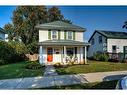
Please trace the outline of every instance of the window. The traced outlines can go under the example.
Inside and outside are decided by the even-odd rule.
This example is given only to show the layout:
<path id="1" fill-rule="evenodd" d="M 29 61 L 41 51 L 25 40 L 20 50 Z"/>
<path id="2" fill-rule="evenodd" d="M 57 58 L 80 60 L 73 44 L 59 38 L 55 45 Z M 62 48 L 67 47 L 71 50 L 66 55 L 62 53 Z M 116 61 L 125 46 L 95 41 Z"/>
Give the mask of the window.
<path id="1" fill-rule="evenodd" d="M 52 31 L 52 39 L 57 39 L 57 31 Z"/>
<path id="2" fill-rule="evenodd" d="M 112 46 L 112 49 L 115 50 L 116 50 L 116 46 Z"/>
<path id="3" fill-rule="evenodd" d="M 98 39 L 99 43 L 102 43 L 102 36 L 99 36 L 99 41 Z"/>
<path id="4" fill-rule="evenodd" d="M 73 39 L 73 35 L 71 34 L 74 32 L 68 32 L 68 39 L 71 40 Z"/>
<path id="5" fill-rule="evenodd" d="M 74 52 L 74 48 L 67 48 L 67 55 L 69 56 L 73 56 Z"/>
<path id="6" fill-rule="evenodd" d="M 91 43 L 93 46 L 94 42 L 94 38 L 92 38 L 92 41 Z"/>

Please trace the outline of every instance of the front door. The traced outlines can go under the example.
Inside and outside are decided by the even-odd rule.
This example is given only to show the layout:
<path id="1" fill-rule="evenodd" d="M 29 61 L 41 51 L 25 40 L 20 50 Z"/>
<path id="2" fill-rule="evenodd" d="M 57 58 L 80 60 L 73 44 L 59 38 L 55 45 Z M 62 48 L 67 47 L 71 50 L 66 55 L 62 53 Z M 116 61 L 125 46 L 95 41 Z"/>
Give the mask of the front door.
<path id="1" fill-rule="evenodd" d="M 47 62 L 52 62 L 53 60 L 53 49 L 51 48 L 47 48 Z"/>

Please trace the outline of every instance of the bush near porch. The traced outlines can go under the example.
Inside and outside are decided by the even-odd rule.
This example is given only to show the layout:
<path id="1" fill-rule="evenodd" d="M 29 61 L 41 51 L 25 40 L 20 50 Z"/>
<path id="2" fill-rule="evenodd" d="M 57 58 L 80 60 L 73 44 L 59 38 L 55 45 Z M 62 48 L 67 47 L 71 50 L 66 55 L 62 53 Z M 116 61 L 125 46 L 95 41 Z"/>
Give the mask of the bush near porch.
<path id="1" fill-rule="evenodd" d="M 88 61 L 88 64 L 86 65 L 77 65 L 67 66 L 66 68 L 62 67 L 57 67 L 56 70 L 58 73 L 59 74 L 61 75 L 66 74 L 74 74 L 85 73 L 100 72 L 115 71 L 120 71 L 127 70 L 127 64 L 121 63 L 108 62 L 94 61 Z"/>
<path id="2" fill-rule="evenodd" d="M 0 79 L 6 79 L 17 78 L 32 77 L 43 76 L 44 71 L 44 67 L 36 69 L 37 70 L 30 69 L 26 69 L 26 67 L 28 64 L 32 64 L 32 63 L 36 64 L 36 63 L 28 61 L 23 61 L 25 62 L 21 62 L 10 64 L 0 66 Z"/>
<path id="3" fill-rule="evenodd" d="M 25 53 L 29 52 L 28 51 L 26 47 L 23 43 L 19 42 L 15 42 L 11 41 L 10 42 L 0 41 L 0 65 L 2 65 L 10 63 L 20 62 L 25 60 Z"/>

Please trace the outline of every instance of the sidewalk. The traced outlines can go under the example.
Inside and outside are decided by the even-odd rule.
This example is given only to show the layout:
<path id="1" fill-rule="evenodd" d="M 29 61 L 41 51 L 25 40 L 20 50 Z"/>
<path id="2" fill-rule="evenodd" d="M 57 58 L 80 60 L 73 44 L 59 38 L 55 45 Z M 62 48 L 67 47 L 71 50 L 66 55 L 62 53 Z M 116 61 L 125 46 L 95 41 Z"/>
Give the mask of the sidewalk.
<path id="1" fill-rule="evenodd" d="M 69 85 L 76 84 L 87 83 L 91 82 L 104 81 L 114 80 L 119 79 L 127 75 L 127 71 L 116 71 L 114 72 L 104 72 L 94 73 L 82 74 L 66 75 L 49 76 L 40 77 L 23 78 L 13 79 L 0 80 L 0 89 L 28 89 L 41 88 L 55 86 Z"/>

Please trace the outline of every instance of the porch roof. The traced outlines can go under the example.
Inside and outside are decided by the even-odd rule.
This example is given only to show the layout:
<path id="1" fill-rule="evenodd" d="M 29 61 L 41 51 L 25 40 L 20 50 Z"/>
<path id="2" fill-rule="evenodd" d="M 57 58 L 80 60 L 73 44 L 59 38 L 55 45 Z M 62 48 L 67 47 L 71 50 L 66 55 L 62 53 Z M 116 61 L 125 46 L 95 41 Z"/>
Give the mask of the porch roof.
<path id="1" fill-rule="evenodd" d="M 47 46 L 45 45 L 50 46 L 56 45 L 59 46 L 87 46 L 91 44 L 83 42 L 71 40 L 45 40 L 47 41 L 39 42 L 38 45 L 43 45 Z"/>

